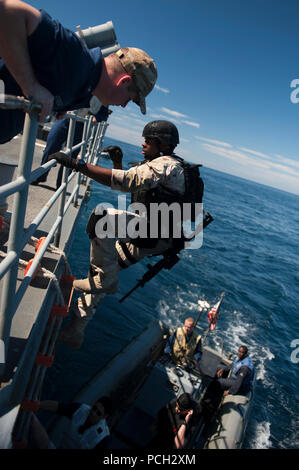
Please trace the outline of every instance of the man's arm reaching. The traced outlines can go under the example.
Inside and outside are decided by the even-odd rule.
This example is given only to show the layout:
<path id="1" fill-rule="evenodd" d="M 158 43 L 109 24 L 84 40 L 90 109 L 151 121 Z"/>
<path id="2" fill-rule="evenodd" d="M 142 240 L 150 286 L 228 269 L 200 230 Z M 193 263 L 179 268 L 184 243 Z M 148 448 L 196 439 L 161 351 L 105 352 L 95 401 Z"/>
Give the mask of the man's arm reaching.
<path id="1" fill-rule="evenodd" d="M 27 37 L 35 30 L 39 23 L 40 19 L 40 12 L 36 9 L 25 3 L 17 0 L 0 0 L 0 55 L 8 69 L 20 87 L 27 98 L 32 97 L 37 101 L 43 105 L 40 120 L 43 120 L 52 110 L 54 99 L 53 95 L 37 81 L 32 66 L 28 50 L 27 41 Z"/>
<path id="2" fill-rule="evenodd" d="M 79 164 L 80 160 L 76 160 L 67 155 L 63 152 L 58 152 L 49 156 L 49 160 L 54 159 L 59 163 L 66 167 L 76 171 L 78 171 L 101 184 L 108 186 L 111 186 L 112 170 L 104 168 L 90 164 L 86 164 L 82 165 Z"/>

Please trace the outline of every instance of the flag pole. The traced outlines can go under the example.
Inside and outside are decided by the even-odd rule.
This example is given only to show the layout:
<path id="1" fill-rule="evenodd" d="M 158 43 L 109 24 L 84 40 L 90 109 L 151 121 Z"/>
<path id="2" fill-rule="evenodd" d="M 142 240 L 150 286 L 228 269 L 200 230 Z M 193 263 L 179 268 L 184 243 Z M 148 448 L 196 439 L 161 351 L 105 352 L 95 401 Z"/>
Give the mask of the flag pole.
<path id="1" fill-rule="evenodd" d="M 215 312 L 213 312 L 213 316 L 216 320 L 215 321 L 215 326 L 213 329 L 216 327 L 216 323 L 218 319 L 220 308 L 225 292 L 222 292 L 219 300 L 212 308 L 208 313 L 208 315 L 213 311 L 211 310 L 215 309 Z M 204 345 L 204 343 L 209 333 L 209 332 L 212 328 L 211 329 L 212 322 L 210 322 L 210 324 L 206 331 L 205 332 L 202 341 Z"/>

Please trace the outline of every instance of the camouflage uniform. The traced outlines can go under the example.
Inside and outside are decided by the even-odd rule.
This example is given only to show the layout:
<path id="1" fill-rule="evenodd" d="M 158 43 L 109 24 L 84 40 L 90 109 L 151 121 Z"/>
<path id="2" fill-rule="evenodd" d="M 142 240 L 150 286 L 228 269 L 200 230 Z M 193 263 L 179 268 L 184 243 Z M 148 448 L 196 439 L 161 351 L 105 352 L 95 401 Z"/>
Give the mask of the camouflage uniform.
<path id="1" fill-rule="evenodd" d="M 170 239 L 165 239 L 159 240 L 154 248 L 139 248 L 131 242 L 129 238 L 107 238 L 101 239 L 97 237 L 91 240 L 90 260 L 91 266 L 98 274 L 97 293 L 83 293 L 74 309 L 74 314 L 89 321 L 95 312 L 97 306 L 106 294 L 112 294 L 117 292 L 118 286 L 118 272 L 124 268 L 139 261 L 147 256 L 160 254 L 173 245 Z M 126 192 L 134 193 L 140 190 L 148 190 L 161 185 L 166 188 L 173 190 L 183 194 L 185 189 L 184 171 L 182 167 L 176 159 L 168 156 L 163 156 L 134 167 L 126 171 L 122 170 L 112 169 L 111 189 Z M 113 209 L 107 209 L 108 215 L 121 214 L 126 215 L 126 223 L 141 216 L 137 214 Z M 116 227 L 116 236 L 118 231 L 118 227 Z"/>

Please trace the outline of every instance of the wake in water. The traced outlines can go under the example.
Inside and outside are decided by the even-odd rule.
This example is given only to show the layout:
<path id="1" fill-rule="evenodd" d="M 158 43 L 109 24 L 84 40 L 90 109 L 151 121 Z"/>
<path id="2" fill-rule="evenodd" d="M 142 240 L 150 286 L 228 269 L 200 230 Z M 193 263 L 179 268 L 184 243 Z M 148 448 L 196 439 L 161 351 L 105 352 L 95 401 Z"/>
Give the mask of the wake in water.
<path id="1" fill-rule="evenodd" d="M 256 426 L 253 438 L 251 443 L 250 448 L 255 449 L 266 449 L 272 447 L 272 444 L 270 438 L 271 433 L 270 430 L 270 423 L 268 422 L 262 422 L 257 424 L 256 425 Z"/>

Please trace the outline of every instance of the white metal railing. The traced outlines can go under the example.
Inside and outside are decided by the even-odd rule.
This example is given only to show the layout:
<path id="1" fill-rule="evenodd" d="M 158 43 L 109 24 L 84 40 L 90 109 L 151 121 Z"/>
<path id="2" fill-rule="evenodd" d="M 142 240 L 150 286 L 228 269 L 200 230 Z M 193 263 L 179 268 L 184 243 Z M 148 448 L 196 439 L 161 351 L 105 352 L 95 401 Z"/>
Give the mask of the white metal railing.
<path id="1" fill-rule="evenodd" d="M 4 362 L 0 364 L 0 377 L 5 369 L 5 358 L 7 353 L 13 317 L 22 300 L 24 295 L 43 256 L 54 238 L 54 245 L 58 246 L 64 217 L 71 204 L 77 205 L 79 188 L 87 180 L 80 174 L 64 169 L 63 180 L 61 185 L 26 229 L 24 227 L 28 196 L 29 184 L 57 164 L 55 160 L 51 160 L 34 171 L 31 170 L 38 127 L 38 118 L 41 106 L 31 101 L 19 97 L 5 96 L 5 103 L 0 103 L 0 108 L 13 109 L 23 109 L 26 114 L 16 179 L 12 182 L 0 186 L 0 197 L 5 198 L 10 195 L 14 194 L 14 199 L 10 226 L 7 252 L 5 257 L 0 264 L 0 278 L 3 285 L 0 306 L 0 343 L 4 352 Z M 0 390 L 0 417 L 19 404 L 23 397 L 24 391 L 29 384 L 31 398 L 35 399 L 40 389 L 45 371 L 36 370 L 30 380 L 32 369 L 27 362 L 33 349 L 39 349 L 43 333 L 36 328 L 32 328 L 32 332 L 27 341 L 25 349 L 18 365 L 18 369 L 10 386 Z M 70 122 L 65 153 L 71 155 L 72 151 L 80 148 L 80 157 L 90 163 L 97 164 L 103 139 L 108 125 L 105 121 L 93 125 L 92 117 L 86 118 L 79 117 L 74 112 L 67 115 Z M 17 289 L 18 266 L 23 250 L 57 200 L 59 204 L 57 216 L 41 248 L 36 254 L 32 264 Z M 48 334 L 43 340 L 43 350 L 51 355 L 60 325 L 59 321 L 53 336 L 53 328 L 49 330 Z M 84 122 L 82 140 L 78 145 L 73 146 L 74 133 L 76 121 Z M 30 412 L 21 417 L 22 425 L 18 428 L 19 440 L 23 437 L 28 427 Z M 66 203 L 67 186 L 76 177 L 72 191 Z M 58 306 L 64 302 L 62 296 L 58 296 Z M 34 358 L 30 363 L 34 364 Z"/>

